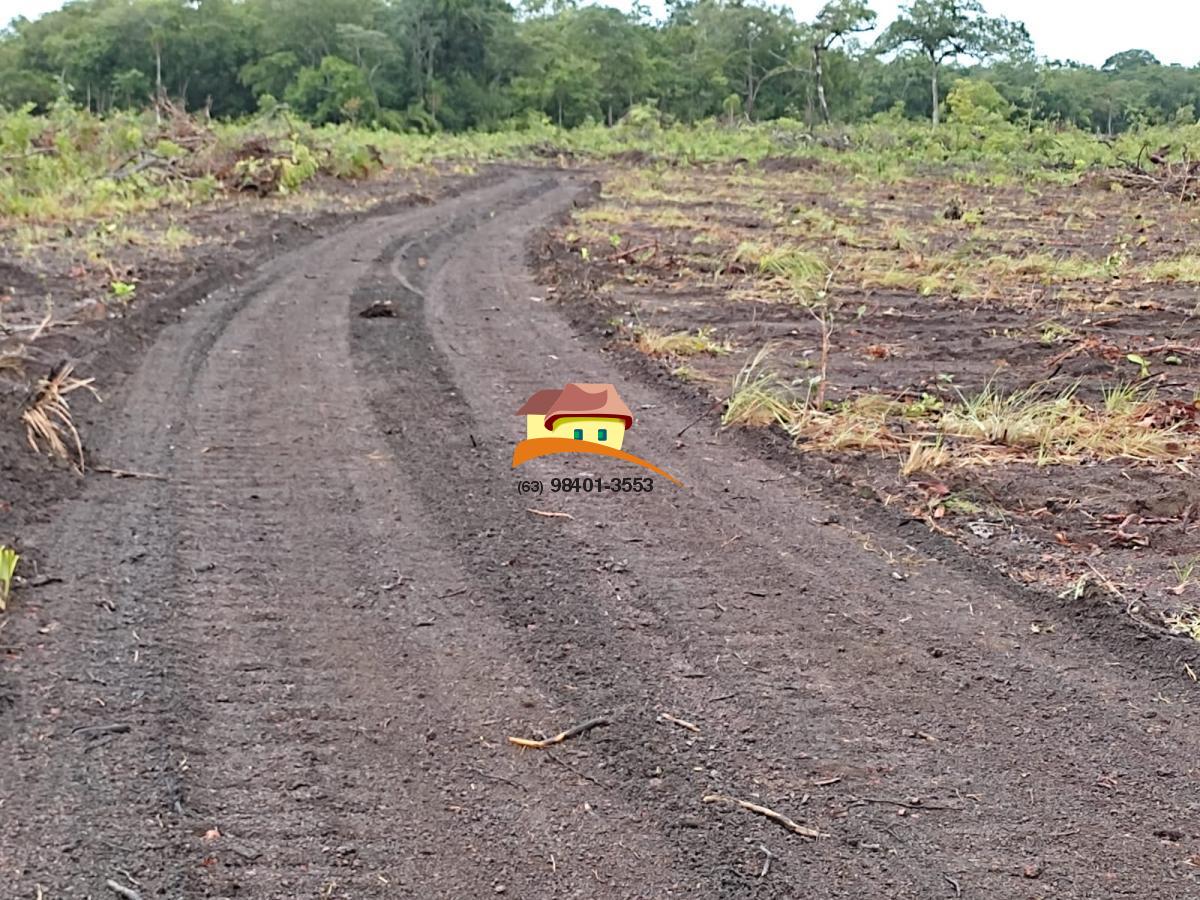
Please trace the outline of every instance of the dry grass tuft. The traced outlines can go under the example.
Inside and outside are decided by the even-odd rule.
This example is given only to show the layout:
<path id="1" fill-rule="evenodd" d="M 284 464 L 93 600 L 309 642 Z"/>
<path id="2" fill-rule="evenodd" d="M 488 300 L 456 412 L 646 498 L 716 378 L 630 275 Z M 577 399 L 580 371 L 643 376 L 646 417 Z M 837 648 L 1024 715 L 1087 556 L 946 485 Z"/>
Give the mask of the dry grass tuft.
<path id="1" fill-rule="evenodd" d="M 1053 395 L 1037 385 L 1027 389 L 1004 394 L 990 386 L 946 410 L 938 426 L 944 433 L 1036 455 L 1038 463 L 1076 462 L 1084 458 L 1148 461 L 1172 460 L 1184 454 L 1186 441 L 1178 425 L 1155 425 L 1156 411 L 1153 394 L 1139 394 L 1126 387 L 1107 392 L 1103 409 L 1092 409 L 1077 398 L 1073 387 Z"/>
<path id="2" fill-rule="evenodd" d="M 922 441 L 913 442 L 910 446 L 908 455 L 900 467 L 901 475 L 907 478 L 913 475 L 934 470 L 948 464 L 950 460 L 950 454 L 945 448 L 941 439 L 937 439 L 929 443 Z"/>
<path id="3" fill-rule="evenodd" d="M 785 281 L 801 302 L 809 302 L 816 298 L 827 285 L 832 270 L 818 255 L 795 247 L 781 246 L 750 242 L 744 242 L 738 246 L 734 256 L 734 262 L 752 265 L 764 276 Z"/>
<path id="4" fill-rule="evenodd" d="M 1200 283 L 1200 256 L 1194 255 L 1184 255 L 1172 259 L 1162 260 L 1151 265 L 1146 272 L 1146 279 L 1153 282 L 1189 283 L 1188 284 Z"/>
<path id="5" fill-rule="evenodd" d="M 15 380 L 21 379 L 24 374 L 24 365 L 26 361 L 24 354 L 20 351 L 16 352 L 0 351 L 0 375 L 11 377 Z"/>
<path id="6" fill-rule="evenodd" d="M 761 351 L 736 377 L 723 424 L 762 425 L 779 424 L 803 450 L 822 452 L 857 450 L 899 455 L 903 476 L 950 467 L 966 468 L 1016 462 L 1055 465 L 1119 459 L 1141 462 L 1174 461 L 1200 453 L 1200 438 L 1187 430 L 1191 417 L 1177 418 L 1170 404 L 1159 403 L 1152 394 L 1123 385 L 1106 391 L 1103 405 L 1091 406 L 1077 398 L 1074 388 L 1052 391 L 1043 384 L 1008 393 L 989 385 L 976 394 L 945 403 L 934 398 L 907 404 L 880 394 L 865 395 L 830 406 L 810 402 L 764 368 L 765 351 Z"/>
<path id="7" fill-rule="evenodd" d="M 23 408 L 20 418 L 25 427 L 27 439 L 32 449 L 70 462 L 81 474 L 85 468 L 85 461 L 79 434 L 74 424 L 67 398 L 68 394 L 80 389 L 87 389 L 99 400 L 98 395 L 92 387 L 94 379 L 81 379 L 73 377 L 73 363 L 63 362 L 54 368 L 47 378 L 39 379 L 35 393 Z M 73 453 L 68 448 L 68 440 L 73 447 Z"/>
<path id="8" fill-rule="evenodd" d="M 790 389 L 775 373 L 766 368 L 771 349 L 763 347 L 742 368 L 734 378 L 732 389 L 721 421 L 724 426 L 762 427 L 786 421 L 795 405 Z"/>

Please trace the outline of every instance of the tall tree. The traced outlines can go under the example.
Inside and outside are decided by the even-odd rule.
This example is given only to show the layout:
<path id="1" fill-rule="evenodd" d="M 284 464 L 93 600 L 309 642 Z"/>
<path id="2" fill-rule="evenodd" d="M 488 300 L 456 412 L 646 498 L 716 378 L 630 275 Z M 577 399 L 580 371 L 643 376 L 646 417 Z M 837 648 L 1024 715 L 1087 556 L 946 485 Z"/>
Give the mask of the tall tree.
<path id="1" fill-rule="evenodd" d="M 1126 72 L 1148 66 L 1157 66 L 1162 63 L 1151 53 L 1143 49 L 1130 49 L 1115 54 L 1106 59 L 1102 66 L 1102 71 L 1111 72 Z"/>
<path id="2" fill-rule="evenodd" d="M 939 123 L 939 70 L 947 62 L 965 56 L 982 61 L 992 57 L 1028 55 L 1032 50 L 1032 43 L 1024 24 L 1003 18 L 988 16 L 979 0 L 916 0 L 908 6 L 901 7 L 901 14 L 878 39 L 877 48 L 883 52 L 891 52 L 906 46 L 914 48 L 928 61 L 932 104 L 932 121 L 935 126 Z"/>
<path id="3" fill-rule="evenodd" d="M 830 0 L 820 11 L 812 23 L 811 43 L 813 74 L 821 117 L 827 123 L 831 120 L 825 88 L 824 56 L 829 49 L 849 35 L 870 30 L 874 25 L 876 14 L 865 0 Z"/>

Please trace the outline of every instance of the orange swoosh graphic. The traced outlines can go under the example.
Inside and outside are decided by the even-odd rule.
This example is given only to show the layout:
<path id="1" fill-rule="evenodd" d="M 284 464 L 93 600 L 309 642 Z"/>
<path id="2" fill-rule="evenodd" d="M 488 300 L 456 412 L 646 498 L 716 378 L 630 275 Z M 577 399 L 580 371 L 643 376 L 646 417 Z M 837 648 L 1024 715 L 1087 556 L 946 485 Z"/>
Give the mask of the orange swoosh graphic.
<path id="1" fill-rule="evenodd" d="M 525 439 L 518 443 L 514 449 L 512 467 L 515 468 L 533 459 L 548 455 L 560 453 L 586 453 L 605 456 L 636 464 L 654 472 L 682 487 L 682 482 L 649 461 L 619 449 L 588 441 L 552 437 L 544 438 Z"/>

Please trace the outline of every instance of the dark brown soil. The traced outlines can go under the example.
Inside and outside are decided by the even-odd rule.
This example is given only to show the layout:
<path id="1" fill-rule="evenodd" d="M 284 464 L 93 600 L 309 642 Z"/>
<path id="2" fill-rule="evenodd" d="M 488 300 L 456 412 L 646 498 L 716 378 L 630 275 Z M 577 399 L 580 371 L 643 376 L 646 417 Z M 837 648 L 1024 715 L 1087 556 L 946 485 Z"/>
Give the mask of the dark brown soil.
<path id="1" fill-rule="evenodd" d="M 18 591 L 3 631 L 0 881 L 17 897 L 104 896 L 107 878 L 150 898 L 419 897 L 1175 897 L 1195 892 L 1199 868 L 1195 686 L 1180 674 L 1175 644 L 1130 627 L 1099 628 L 1088 606 L 1049 603 L 971 565 L 938 537 L 830 497 L 742 435 L 717 431 L 692 398 L 597 345 L 604 326 L 574 307 L 575 324 L 525 272 L 525 249 L 537 228 L 570 207 L 584 185 L 563 173 L 519 171 L 428 207 L 380 213 L 277 256 L 182 309 L 132 361 L 132 373 L 88 432 L 95 457 L 163 479 L 92 479 L 26 528 L 52 582 Z M 682 478 L 684 489 L 657 478 L 651 494 L 520 494 L 519 481 L 580 474 L 637 475 L 618 465 L 544 459 L 513 473 L 509 461 L 522 424 L 513 411 L 535 390 L 572 381 L 613 382 L 637 417 L 626 446 Z M 612 723 L 548 750 L 519 750 L 506 737 L 548 735 L 601 714 Z M 702 799 L 717 793 L 760 803 L 824 834 L 810 842 L 745 809 Z M 356 313 L 386 299 L 397 316 L 364 318 Z M 696 724 L 697 733 L 661 718 L 662 713 Z"/>
<path id="2" fill-rule="evenodd" d="M 66 228 L 23 252 L 16 247 L 12 229 L 0 236 L 0 311 L 5 325 L 25 327 L 38 323 L 50 308 L 55 322 L 70 322 L 70 327 L 53 327 L 26 349 L 23 377 L 0 372 L 0 457 L 0 543 L 19 547 L 30 564 L 36 561 L 23 536 L 23 523 L 46 517 L 48 503 L 78 489 L 81 481 L 70 466 L 30 453 L 23 432 L 14 425 L 33 381 L 62 360 L 72 360 L 80 377 L 95 377 L 99 397 L 106 400 L 136 369 L 158 331 L 218 287 L 233 287 L 265 261 L 313 241 L 321 232 L 357 221 L 369 214 L 433 203 L 432 197 L 457 190 L 473 180 L 442 178 L 432 174 L 358 183 L 325 179 L 311 189 L 324 199 L 314 205 L 309 197 L 277 198 L 226 197 L 207 206 L 186 211 L 164 210 L 127 219 L 122 226 L 131 234 L 146 236 L 147 244 L 122 243 L 107 248 L 102 259 L 88 252 L 87 233 L 101 226 Z M 86 447 L 95 428 L 108 417 L 108 409 L 84 390 L 68 397 Z M 171 254 L 152 241 L 170 226 L 186 227 L 195 245 Z M 135 298 L 125 303 L 112 297 L 108 286 L 115 276 L 137 285 Z"/>
<path id="3" fill-rule="evenodd" d="M 772 365 L 785 379 L 804 383 L 818 371 L 821 324 L 809 308 L 780 296 L 787 289 L 767 282 L 736 256 L 742 242 L 797 246 L 834 265 L 829 292 L 835 314 L 826 384 L 829 403 L 880 393 L 907 403 L 952 403 L 990 385 L 1003 392 L 1037 385 L 1050 394 L 1072 389 L 1089 404 L 1103 404 L 1103 390 L 1130 383 L 1182 413 L 1182 427 L 1193 436 L 1200 427 L 1200 342 L 1196 341 L 1197 285 L 1150 281 L 1139 273 L 1188 253 L 1198 236 L 1194 207 L 1163 196 L 1109 193 L 1084 185 L 982 186 L 931 175 L 890 185 L 825 165 L 772 157 L 758 166 L 646 170 L 615 168 L 606 173 L 603 205 L 558 230 L 545 274 L 604 306 L 601 316 L 624 325 L 612 335 L 625 340 L 638 326 L 668 333 L 706 328 L 735 348 L 729 355 L 662 359 L 659 366 L 689 380 L 697 394 L 724 399 L 737 372 L 762 346 L 772 347 Z M 1057 594 L 1088 591 L 1152 627 L 1200 608 L 1200 493 L 1190 459 L 1144 464 L 1119 459 L 1050 466 L 1027 462 L 926 472 L 907 478 L 900 474 L 903 452 L 806 453 L 802 466 L 820 481 L 843 482 L 957 540 L 973 555 L 982 554 L 1017 580 Z M 1122 260 L 1112 273 L 1067 278 L 1036 273 L 998 273 L 986 268 L 989 259 L 1037 257 L 1102 263 L 1110 254 Z M 931 259 L 957 260 L 976 282 L 968 291 L 943 278 L 925 289 L 879 287 L 865 266 L 902 275 L 927 271 Z M 1129 353 L 1149 359 L 1151 374 L 1144 379 Z M 963 219 L 947 219 L 942 208 L 952 204 L 966 212 Z"/>

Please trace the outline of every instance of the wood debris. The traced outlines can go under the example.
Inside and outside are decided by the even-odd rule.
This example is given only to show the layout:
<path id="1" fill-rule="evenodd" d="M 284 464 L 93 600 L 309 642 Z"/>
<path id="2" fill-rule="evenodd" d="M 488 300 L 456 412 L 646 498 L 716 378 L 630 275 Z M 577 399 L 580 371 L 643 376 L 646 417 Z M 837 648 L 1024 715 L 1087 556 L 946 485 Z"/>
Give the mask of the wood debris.
<path id="1" fill-rule="evenodd" d="M 660 713 L 659 719 L 668 723 L 673 724 L 696 733 L 700 733 L 700 728 L 695 724 L 689 721 L 675 717 L 666 713 Z"/>
<path id="2" fill-rule="evenodd" d="M 545 749 L 587 732 L 595 728 L 612 724 L 607 717 L 596 717 L 574 726 L 550 738 L 539 740 L 509 736 L 508 741 L 517 746 L 533 749 Z"/>
<path id="3" fill-rule="evenodd" d="M 532 508 L 527 508 L 526 511 L 538 516 L 548 518 L 564 518 L 573 520 L 575 518 L 570 514 L 565 512 L 540 510 Z"/>
<path id="4" fill-rule="evenodd" d="M 727 795 L 711 794 L 702 798 L 704 803 L 725 803 L 735 805 L 748 811 L 764 817 L 793 833 L 806 838 L 813 839 L 828 836 L 816 829 L 801 825 L 785 815 L 767 807 Z"/>

